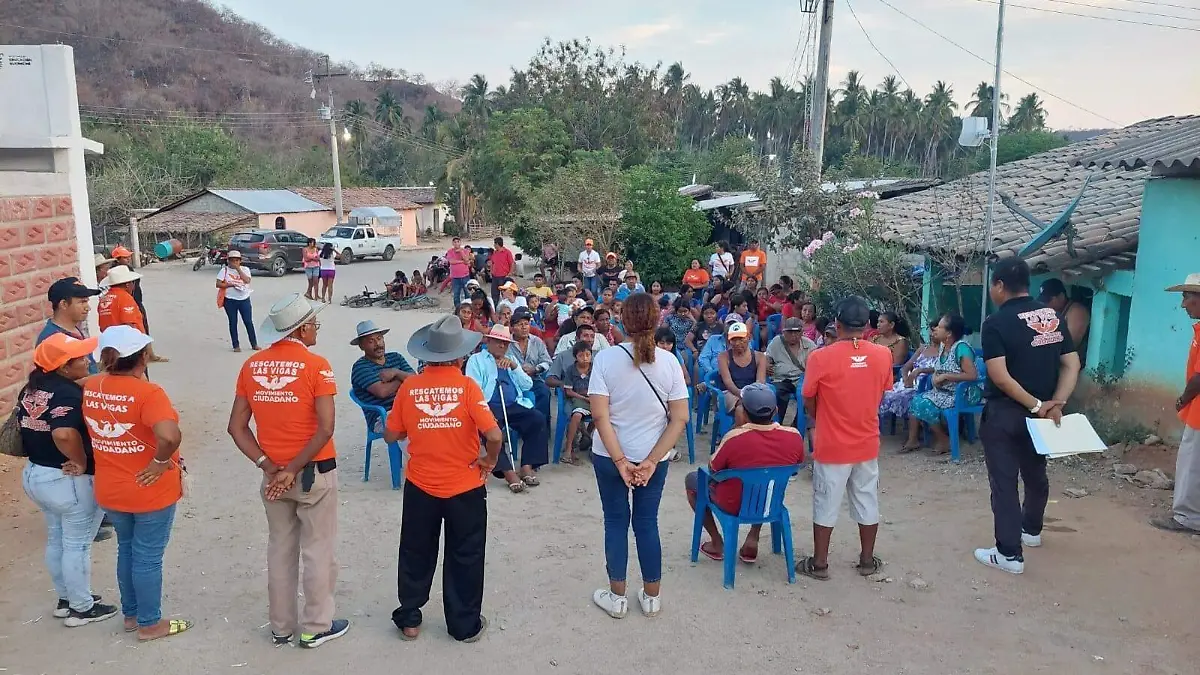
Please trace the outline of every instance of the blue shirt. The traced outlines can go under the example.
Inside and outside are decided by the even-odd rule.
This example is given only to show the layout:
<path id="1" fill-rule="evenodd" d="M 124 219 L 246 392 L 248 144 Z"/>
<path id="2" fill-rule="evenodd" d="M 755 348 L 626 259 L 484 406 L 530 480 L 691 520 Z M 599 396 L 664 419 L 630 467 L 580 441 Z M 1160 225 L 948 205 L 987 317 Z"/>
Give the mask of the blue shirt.
<path id="1" fill-rule="evenodd" d="M 642 284 L 638 283 L 634 289 L 630 289 L 625 283 L 619 286 L 614 295 L 615 299 L 618 300 L 623 301 L 628 298 L 631 294 L 639 292 L 645 292 L 645 288 Z"/>
<path id="2" fill-rule="evenodd" d="M 718 358 L 720 353 L 728 350 L 726 338 L 721 334 L 713 334 L 704 345 L 698 358 L 700 381 L 706 381 L 711 374 L 718 372 Z"/>
<path id="3" fill-rule="evenodd" d="M 51 320 L 47 320 L 47 323 L 36 339 L 35 346 L 39 344 L 52 335 L 59 333 L 64 334 L 76 339 L 85 339 L 86 337 L 82 331 L 74 332 L 67 330 L 56 324 Z M 89 363 L 89 374 L 95 375 L 99 372 L 98 367 L 92 355 L 90 353 L 87 358 Z"/>
<path id="4" fill-rule="evenodd" d="M 515 401 L 520 397 L 514 384 L 509 370 L 498 369 L 497 376 L 497 383 L 494 393 L 489 402 L 491 405 L 504 405 L 504 402 Z"/>
<path id="5" fill-rule="evenodd" d="M 355 396 L 364 404 L 382 406 L 386 409 L 390 409 L 394 400 L 394 395 L 386 399 L 382 399 L 370 393 L 369 387 L 381 381 L 380 374 L 383 369 L 395 369 L 411 373 L 415 372 L 403 356 L 396 352 L 386 352 L 385 357 L 385 362 L 382 366 L 362 356 L 353 365 L 351 377 L 352 390 Z M 374 411 L 367 411 L 367 415 L 370 422 L 375 422 L 374 418 L 378 416 Z"/>
<path id="6" fill-rule="evenodd" d="M 499 371 L 496 360 L 488 350 L 484 350 L 474 354 L 467 360 L 466 369 L 466 375 L 479 384 L 485 400 L 492 401 L 499 379 Z M 514 387 L 517 394 L 515 398 L 516 403 L 526 408 L 533 408 L 534 404 L 532 393 L 533 381 L 520 367 L 506 371 Z M 506 401 L 510 400 L 506 391 Z"/>

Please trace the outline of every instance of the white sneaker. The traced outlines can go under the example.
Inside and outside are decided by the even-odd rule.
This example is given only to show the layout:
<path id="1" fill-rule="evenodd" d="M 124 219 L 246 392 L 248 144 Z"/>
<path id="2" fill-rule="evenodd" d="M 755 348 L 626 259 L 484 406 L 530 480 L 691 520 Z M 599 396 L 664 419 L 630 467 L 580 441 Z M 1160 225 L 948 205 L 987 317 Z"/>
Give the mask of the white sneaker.
<path id="1" fill-rule="evenodd" d="M 660 596 L 651 596 L 647 595 L 643 587 L 639 592 L 639 601 L 641 610 L 646 617 L 655 617 L 661 612 L 661 603 Z"/>
<path id="2" fill-rule="evenodd" d="M 975 560 L 986 566 L 995 568 L 1013 574 L 1023 574 L 1024 564 L 1023 558 L 1010 558 L 1000 554 L 996 548 L 992 547 L 987 549 L 981 548 L 974 551 Z"/>
<path id="3" fill-rule="evenodd" d="M 1022 546 L 1034 548 L 1039 547 L 1042 545 L 1041 535 L 1033 535 L 1026 533 L 1023 531 L 1021 535 Z"/>
<path id="4" fill-rule="evenodd" d="M 594 592 L 593 598 L 594 603 L 602 609 L 610 616 L 616 619 L 620 619 L 626 616 L 628 608 L 628 602 L 626 597 L 622 595 L 618 595 L 607 589 L 599 589 Z"/>

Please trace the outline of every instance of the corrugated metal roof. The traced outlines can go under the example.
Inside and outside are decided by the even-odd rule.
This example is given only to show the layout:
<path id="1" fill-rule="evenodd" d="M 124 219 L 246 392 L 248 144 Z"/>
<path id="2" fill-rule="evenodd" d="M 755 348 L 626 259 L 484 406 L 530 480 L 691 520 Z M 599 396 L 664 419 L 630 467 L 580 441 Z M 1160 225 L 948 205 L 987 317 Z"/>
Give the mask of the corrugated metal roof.
<path id="1" fill-rule="evenodd" d="M 1164 132 L 1127 142 L 1091 155 L 1081 157 L 1073 161 L 1073 166 L 1095 167 L 1106 169 L 1114 166 L 1130 170 L 1149 167 L 1153 170 L 1191 170 L 1200 171 L 1200 117 L 1190 122 Z"/>
<path id="2" fill-rule="evenodd" d="M 740 193 L 720 198 L 697 201 L 693 205 L 693 209 L 699 211 L 705 211 L 718 208 L 740 205 L 759 201 L 758 195 L 752 193 Z"/>
<path id="3" fill-rule="evenodd" d="M 288 190 L 210 189 L 209 192 L 256 214 L 291 213 L 296 213 L 331 210 L 328 207 Z"/>
<path id="4" fill-rule="evenodd" d="M 204 234 L 241 225 L 252 224 L 256 221 L 255 215 L 243 213 L 219 213 L 176 211 L 162 211 L 138 220 L 140 233 Z"/>

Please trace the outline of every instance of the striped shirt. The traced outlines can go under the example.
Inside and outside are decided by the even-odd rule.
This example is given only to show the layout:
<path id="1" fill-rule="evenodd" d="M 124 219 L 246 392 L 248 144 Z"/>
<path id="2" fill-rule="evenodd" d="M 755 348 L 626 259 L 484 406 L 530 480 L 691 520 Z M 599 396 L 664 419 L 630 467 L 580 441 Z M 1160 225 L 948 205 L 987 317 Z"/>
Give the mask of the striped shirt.
<path id="1" fill-rule="evenodd" d="M 385 369 L 395 369 L 407 372 L 415 372 L 404 357 L 399 352 L 386 352 L 385 357 L 385 362 L 382 366 L 370 360 L 364 356 L 359 358 L 353 365 L 351 377 L 352 390 L 358 400 L 365 404 L 382 406 L 388 410 L 392 407 L 394 396 L 387 399 L 381 399 L 370 393 L 369 388 L 380 381 L 380 372 Z M 376 415 L 369 412 L 370 422 L 374 423 Z"/>

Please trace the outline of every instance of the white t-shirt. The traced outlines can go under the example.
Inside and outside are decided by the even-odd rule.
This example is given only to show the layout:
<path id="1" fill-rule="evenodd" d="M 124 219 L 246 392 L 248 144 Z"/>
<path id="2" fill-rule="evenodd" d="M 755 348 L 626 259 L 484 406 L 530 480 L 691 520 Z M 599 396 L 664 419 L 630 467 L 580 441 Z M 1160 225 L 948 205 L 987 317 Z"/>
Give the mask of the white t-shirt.
<path id="1" fill-rule="evenodd" d="M 594 277 L 601 262 L 600 254 L 594 250 L 589 252 L 585 249 L 580 254 L 578 260 L 580 271 L 585 278 Z"/>
<path id="2" fill-rule="evenodd" d="M 515 312 L 518 307 L 527 307 L 526 297 L 518 296 L 514 300 L 502 299 L 498 304 L 497 309 L 501 309 L 506 306 L 510 307 L 511 311 Z"/>
<path id="3" fill-rule="evenodd" d="M 709 263 L 713 276 L 720 276 L 728 278 L 730 270 L 734 267 L 734 260 L 731 253 L 726 252 L 719 255 L 715 253 L 710 257 Z"/>
<path id="4" fill-rule="evenodd" d="M 319 270 L 336 270 L 336 261 L 337 257 L 336 254 L 327 258 L 323 257 L 319 258 Z"/>
<path id="5" fill-rule="evenodd" d="M 235 300 L 239 301 L 248 299 L 253 291 L 250 286 L 249 278 L 252 276 L 249 267 L 242 266 L 241 271 L 241 277 L 227 266 L 221 268 L 217 275 L 217 280 L 232 284 L 226 288 L 225 295 L 226 299 Z"/>
<path id="6" fill-rule="evenodd" d="M 588 395 L 603 395 L 609 397 L 610 420 L 616 432 L 621 451 L 630 462 L 637 463 L 647 458 L 668 425 L 668 416 L 664 408 L 669 402 L 689 398 L 681 366 L 672 353 L 656 347 L 654 363 L 636 367 L 631 357 L 632 346 L 629 342 L 594 354 Z M 609 457 L 598 432 L 593 432 L 593 450 L 596 455 Z"/>

